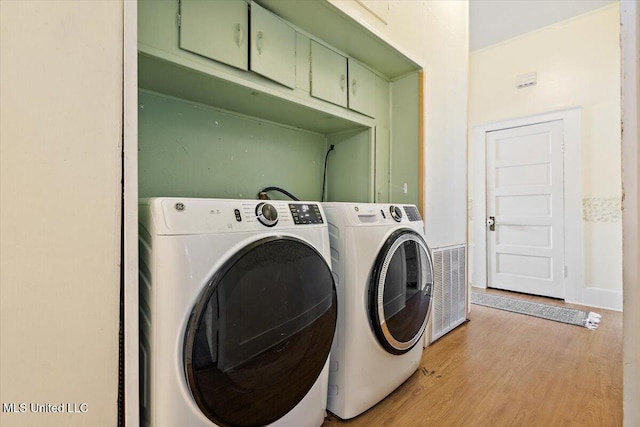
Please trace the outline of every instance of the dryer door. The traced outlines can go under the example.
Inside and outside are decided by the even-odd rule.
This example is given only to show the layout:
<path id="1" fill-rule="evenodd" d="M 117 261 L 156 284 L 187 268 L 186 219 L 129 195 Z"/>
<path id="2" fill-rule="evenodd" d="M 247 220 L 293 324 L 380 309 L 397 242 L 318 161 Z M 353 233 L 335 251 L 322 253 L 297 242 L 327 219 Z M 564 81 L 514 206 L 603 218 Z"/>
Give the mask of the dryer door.
<path id="1" fill-rule="evenodd" d="M 325 365 L 334 335 L 337 314 L 335 285 L 329 266 L 319 252 L 303 241 L 295 238 L 276 236 L 256 241 L 232 256 L 213 276 L 201 294 L 191 314 L 185 335 L 184 354 L 186 379 L 194 400 L 205 415 L 216 424 L 222 426 L 262 426 L 275 421 L 287 413 L 301 401 L 314 384 Z"/>
<path id="2" fill-rule="evenodd" d="M 391 234 L 380 251 L 373 268 L 369 290 L 369 308 L 372 325 L 380 344 L 391 354 L 402 354 L 409 351 L 420 339 L 426 326 L 431 305 L 433 282 L 433 267 L 430 251 L 421 235 L 410 229 L 401 229 Z"/>

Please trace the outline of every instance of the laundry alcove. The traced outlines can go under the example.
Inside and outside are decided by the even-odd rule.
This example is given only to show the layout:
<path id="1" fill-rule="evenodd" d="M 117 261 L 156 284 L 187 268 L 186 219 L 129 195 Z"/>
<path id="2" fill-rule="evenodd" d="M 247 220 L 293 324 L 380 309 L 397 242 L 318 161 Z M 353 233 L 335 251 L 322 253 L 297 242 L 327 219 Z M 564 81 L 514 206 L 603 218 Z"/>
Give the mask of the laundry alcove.
<path id="1" fill-rule="evenodd" d="M 141 197 L 164 196 L 231 198 L 253 198 L 261 188 L 273 185 L 283 187 L 301 198 L 315 200 L 321 199 L 325 155 L 333 144 L 334 150 L 329 156 L 327 171 L 327 201 L 392 202 L 422 206 L 421 171 L 421 136 L 422 70 L 416 63 L 326 1 L 314 1 L 299 9 L 296 1 L 238 1 L 248 5 L 259 4 L 295 30 L 295 88 L 290 88 L 251 71 L 242 70 L 180 48 L 178 23 L 179 1 L 138 0 L 137 5 L 137 87 L 136 111 L 128 110 L 138 118 L 135 138 L 137 157 L 137 176 L 127 178 L 128 193 Z M 364 114 L 311 95 L 311 42 L 321 44 L 373 74 L 375 106 Z M 127 223 L 125 250 L 128 259 L 125 283 L 127 298 L 125 322 L 128 333 L 125 349 L 128 355 L 138 354 L 132 343 L 137 343 L 137 308 L 131 308 L 132 295 L 138 295 L 137 266 L 133 259 L 137 249 L 131 218 L 137 216 L 137 210 L 129 199 L 125 208 Z M 130 359 L 127 368 L 127 408 L 137 408 L 137 385 L 133 384 L 138 364 Z"/>
<path id="2" fill-rule="evenodd" d="M 327 199 L 334 201 L 370 201 L 411 203 L 419 205 L 419 114 L 420 70 L 416 64 L 322 2 L 310 2 L 317 15 L 327 25 L 318 27 L 307 22 L 308 15 L 293 11 L 295 4 L 265 2 L 258 10 L 278 9 L 274 19 L 290 27 L 295 35 L 295 88 L 284 86 L 253 72 L 236 68 L 180 48 L 180 2 L 157 2 L 142 0 L 138 2 L 139 134 L 139 193 L 140 197 L 173 195 L 240 198 L 254 197 L 261 188 L 272 185 L 283 187 L 302 198 L 316 200 L 321 198 L 325 156 L 331 145 L 335 147 L 328 160 L 327 177 Z M 372 76 L 370 107 L 366 115 L 313 96 L 312 50 L 315 43 L 353 62 Z M 346 36 L 328 44 L 321 37 L 331 37 L 336 30 Z M 362 90 L 354 82 L 349 82 L 350 98 Z M 296 23 L 310 26 L 314 34 L 300 27 Z M 255 3 L 238 0 L 250 9 Z"/>

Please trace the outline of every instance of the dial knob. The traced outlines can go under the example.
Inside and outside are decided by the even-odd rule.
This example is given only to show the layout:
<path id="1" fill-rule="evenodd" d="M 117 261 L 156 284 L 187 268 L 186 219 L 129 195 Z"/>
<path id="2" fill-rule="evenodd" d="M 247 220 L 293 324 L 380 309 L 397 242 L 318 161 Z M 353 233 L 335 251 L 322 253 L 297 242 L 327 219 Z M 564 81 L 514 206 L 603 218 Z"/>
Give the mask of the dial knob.
<path id="1" fill-rule="evenodd" d="M 256 215 L 259 222 L 266 226 L 271 227 L 277 223 L 278 219 L 278 213 L 275 207 L 268 203 L 259 203 L 256 207 Z"/>
<path id="2" fill-rule="evenodd" d="M 397 206 L 393 206 L 393 204 L 390 208 L 390 213 L 392 217 L 396 222 L 400 222 L 403 216 L 401 208 Z"/>

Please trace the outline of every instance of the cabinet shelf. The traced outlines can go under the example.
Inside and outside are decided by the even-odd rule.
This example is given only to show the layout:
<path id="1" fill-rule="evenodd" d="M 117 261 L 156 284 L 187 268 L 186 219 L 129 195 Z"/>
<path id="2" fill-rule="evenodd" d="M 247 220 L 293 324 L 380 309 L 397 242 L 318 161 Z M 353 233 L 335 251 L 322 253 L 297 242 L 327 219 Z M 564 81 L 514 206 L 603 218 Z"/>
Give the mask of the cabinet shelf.
<path id="1" fill-rule="evenodd" d="M 293 127 L 327 135 L 339 132 L 373 127 L 374 122 L 366 117 L 323 102 L 313 100 L 305 93 L 306 99 L 288 89 L 270 88 L 264 81 L 256 82 L 252 80 L 263 78 L 248 75 L 245 81 L 238 83 L 230 81 L 227 76 L 218 77 L 206 71 L 193 68 L 170 59 L 166 59 L 140 51 L 138 61 L 140 88 L 211 106 Z"/>

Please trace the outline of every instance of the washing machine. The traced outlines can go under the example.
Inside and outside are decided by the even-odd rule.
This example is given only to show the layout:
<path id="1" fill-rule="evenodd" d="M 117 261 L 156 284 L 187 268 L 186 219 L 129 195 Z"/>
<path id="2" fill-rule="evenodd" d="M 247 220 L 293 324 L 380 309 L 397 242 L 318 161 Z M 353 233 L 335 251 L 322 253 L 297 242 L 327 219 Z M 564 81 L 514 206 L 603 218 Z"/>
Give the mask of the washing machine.
<path id="1" fill-rule="evenodd" d="M 263 426 L 317 427 L 321 425 L 326 414 L 328 358 L 337 322 L 337 297 L 332 274 L 327 226 L 321 205 L 311 202 L 197 199 L 189 198 L 152 198 L 139 202 L 141 381 L 141 425 L 160 427 Z"/>
<path id="2" fill-rule="evenodd" d="M 409 205 L 350 203 L 323 203 L 329 227 L 333 272 L 338 294 L 338 327 L 332 348 L 329 379 L 328 410 L 343 419 L 349 419 L 362 413 L 383 399 L 412 375 L 418 368 L 423 350 L 422 337 L 430 314 L 433 283 L 433 268 L 430 250 L 424 238 L 423 222 L 416 207 Z"/>

